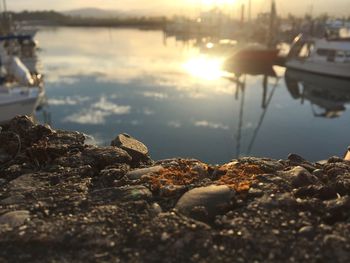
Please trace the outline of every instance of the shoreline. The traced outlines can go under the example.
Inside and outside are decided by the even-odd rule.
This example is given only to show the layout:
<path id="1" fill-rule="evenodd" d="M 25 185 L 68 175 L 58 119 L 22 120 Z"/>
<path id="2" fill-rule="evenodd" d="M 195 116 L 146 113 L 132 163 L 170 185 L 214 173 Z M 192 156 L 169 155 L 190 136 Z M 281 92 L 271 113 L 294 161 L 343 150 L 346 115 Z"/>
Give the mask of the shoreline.
<path id="1" fill-rule="evenodd" d="M 249 262 L 347 262 L 350 257 L 350 163 L 334 156 L 324 163 L 312 163 L 295 154 L 290 154 L 287 160 L 277 160 L 249 157 L 233 160 L 229 163 L 215 166 L 197 160 L 180 158 L 154 161 L 148 155 L 147 146 L 128 135 L 120 134 L 112 141 L 111 146 L 99 147 L 84 144 L 84 135 L 77 132 L 61 131 L 35 124 L 27 117 L 17 117 L 1 128 L 0 137 L 0 259 L 8 262 L 37 261 L 51 262 L 55 261 L 82 262 L 109 261 L 118 262 Z"/>

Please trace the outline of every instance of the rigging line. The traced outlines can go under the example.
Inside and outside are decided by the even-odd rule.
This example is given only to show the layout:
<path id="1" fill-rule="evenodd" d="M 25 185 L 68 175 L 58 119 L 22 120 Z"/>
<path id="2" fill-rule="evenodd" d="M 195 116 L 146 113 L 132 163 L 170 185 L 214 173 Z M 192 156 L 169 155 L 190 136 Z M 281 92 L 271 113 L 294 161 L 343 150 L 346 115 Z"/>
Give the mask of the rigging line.
<path id="1" fill-rule="evenodd" d="M 238 131 L 236 141 L 237 139 L 236 154 L 236 158 L 238 159 L 240 155 L 241 151 L 241 139 L 242 135 L 243 117 L 244 110 L 245 92 L 245 86 L 246 80 L 244 75 L 244 81 L 241 83 L 237 83 L 241 89 L 242 93 L 241 94 L 241 102 L 240 107 L 239 120 Z"/>
<path id="2" fill-rule="evenodd" d="M 251 141 L 248 148 L 248 155 L 251 153 L 253 146 L 257 137 L 259 131 L 261 127 L 265 117 L 270 104 L 275 91 L 278 85 L 279 81 L 278 81 L 279 79 L 277 78 L 276 82 L 273 87 L 270 93 L 269 97 L 267 101 L 266 106 L 263 111 L 258 124 L 255 130 Z"/>

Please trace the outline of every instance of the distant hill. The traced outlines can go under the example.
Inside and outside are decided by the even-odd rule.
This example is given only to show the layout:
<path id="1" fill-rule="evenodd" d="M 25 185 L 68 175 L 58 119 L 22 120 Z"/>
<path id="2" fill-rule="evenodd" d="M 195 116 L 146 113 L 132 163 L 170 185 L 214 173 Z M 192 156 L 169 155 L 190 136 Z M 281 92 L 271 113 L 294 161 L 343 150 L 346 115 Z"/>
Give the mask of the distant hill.
<path id="1" fill-rule="evenodd" d="M 120 11 L 116 10 L 107 10 L 96 8 L 84 8 L 80 9 L 76 9 L 68 11 L 62 12 L 63 14 L 75 17 L 88 18 L 111 18 L 127 16 L 127 15 Z"/>
<path id="2" fill-rule="evenodd" d="M 137 9 L 125 11 L 115 10 L 110 10 L 95 8 L 83 8 L 81 9 L 77 9 L 61 12 L 62 14 L 74 17 L 89 18 L 95 18 L 99 19 L 104 18 L 117 18 L 115 17 L 122 18 L 132 17 L 147 16 L 161 16 L 166 15 L 166 13 L 159 10 L 156 11 L 152 9 Z"/>

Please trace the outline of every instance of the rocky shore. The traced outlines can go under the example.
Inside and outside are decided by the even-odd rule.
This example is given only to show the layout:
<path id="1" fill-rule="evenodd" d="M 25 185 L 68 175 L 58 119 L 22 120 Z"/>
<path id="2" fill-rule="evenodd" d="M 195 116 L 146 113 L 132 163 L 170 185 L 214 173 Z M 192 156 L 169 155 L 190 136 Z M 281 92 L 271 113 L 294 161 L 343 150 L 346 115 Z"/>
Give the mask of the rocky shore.
<path id="1" fill-rule="evenodd" d="M 2 127 L 0 134 L 0 262 L 350 262 L 350 163 L 334 156 L 323 163 L 312 163 L 293 153 L 285 160 L 277 160 L 254 158 L 242 158 L 220 166 L 209 165 L 197 160 L 173 159 L 154 161 L 148 156 L 148 149 L 144 144 L 125 134 L 117 136 L 108 147 L 84 145 L 85 135 L 75 132 L 61 131 L 34 124 L 28 117 L 18 117 Z"/>

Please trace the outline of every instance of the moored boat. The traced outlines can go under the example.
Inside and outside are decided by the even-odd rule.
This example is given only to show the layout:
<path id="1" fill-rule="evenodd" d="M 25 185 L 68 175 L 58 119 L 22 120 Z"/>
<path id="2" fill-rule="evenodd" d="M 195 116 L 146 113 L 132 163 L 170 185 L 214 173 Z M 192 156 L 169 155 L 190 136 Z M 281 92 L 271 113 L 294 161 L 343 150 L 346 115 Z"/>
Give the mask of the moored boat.
<path id="1" fill-rule="evenodd" d="M 350 38 L 343 38 L 339 37 L 335 38 L 322 37 L 324 38 L 306 37 L 300 34 L 295 40 L 292 46 L 286 62 L 287 68 L 295 69 L 308 72 L 342 78 L 350 78 Z"/>

